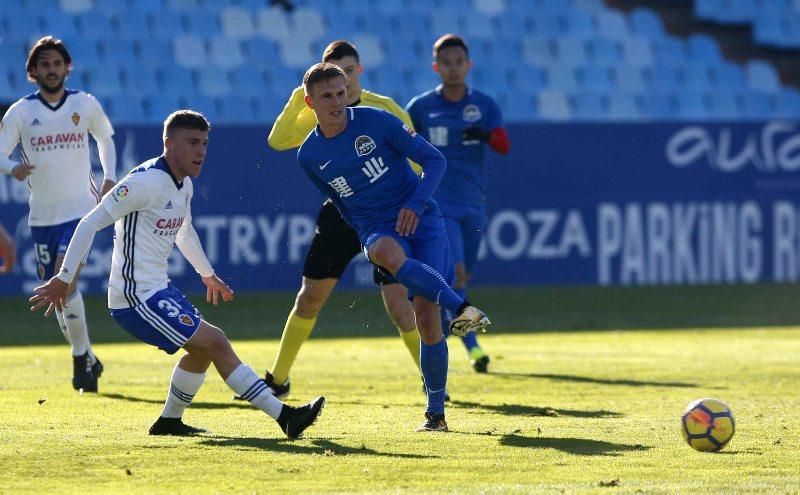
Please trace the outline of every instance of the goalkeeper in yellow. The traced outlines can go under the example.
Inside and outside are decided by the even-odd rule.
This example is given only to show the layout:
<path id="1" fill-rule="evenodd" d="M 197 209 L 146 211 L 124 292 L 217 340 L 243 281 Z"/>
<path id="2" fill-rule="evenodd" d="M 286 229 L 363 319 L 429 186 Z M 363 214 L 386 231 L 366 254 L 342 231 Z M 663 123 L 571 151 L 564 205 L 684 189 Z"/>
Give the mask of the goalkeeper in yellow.
<path id="1" fill-rule="evenodd" d="M 318 215 L 315 232 L 304 263 L 302 285 L 284 328 L 278 352 L 271 369 L 265 373 L 264 381 L 275 396 L 280 398 L 290 394 L 289 372 L 300 348 L 314 328 L 318 315 L 350 261 L 361 252 L 361 244 L 356 232 L 346 223 L 333 203 L 329 199 L 324 202 Z M 349 106 L 364 105 L 384 110 L 397 116 L 408 126 L 414 128 L 409 115 L 390 98 L 362 89 L 359 80 L 363 70 L 357 50 L 350 42 L 339 40 L 329 44 L 323 52 L 322 61 L 332 63 L 342 68 L 347 78 L 346 87 Z M 415 316 L 407 294 L 406 288 L 385 271 L 375 268 L 373 275 L 375 282 L 380 285 L 384 303 L 389 316 L 398 329 L 403 342 L 419 370 L 420 337 L 416 327 Z M 302 85 L 295 89 L 282 112 L 277 118 L 268 138 L 269 147 L 280 151 L 299 147 L 317 123 L 316 116 L 304 101 L 304 90 Z M 419 166 L 412 164 L 418 173 Z"/>

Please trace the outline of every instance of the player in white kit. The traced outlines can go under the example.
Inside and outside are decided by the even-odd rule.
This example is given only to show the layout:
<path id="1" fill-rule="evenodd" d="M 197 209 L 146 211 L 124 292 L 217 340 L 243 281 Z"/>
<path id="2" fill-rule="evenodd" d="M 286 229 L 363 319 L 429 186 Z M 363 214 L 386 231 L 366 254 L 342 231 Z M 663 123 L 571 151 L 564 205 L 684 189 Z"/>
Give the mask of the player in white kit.
<path id="1" fill-rule="evenodd" d="M 164 124 L 164 152 L 160 157 L 152 159 L 135 168 L 80 222 L 70 243 L 60 272 L 44 285 L 35 289 L 36 295 L 31 298 L 35 309 L 49 305 L 47 312 L 63 303 L 76 269 L 88 250 L 97 231 L 114 222 L 115 234 L 108 297 L 111 315 L 122 328 L 140 340 L 173 354 L 182 348 L 186 351 L 174 368 L 166 403 L 160 418 L 149 428 L 152 435 L 191 435 L 205 431 L 183 424 L 181 417 L 203 382 L 207 368 L 213 363 L 221 376 L 232 390 L 275 419 L 288 438 L 296 438 L 313 423 L 324 405 L 325 399 L 321 396 L 301 407 L 288 406 L 272 395 L 267 386 L 252 369 L 240 361 L 223 332 L 202 319 L 198 311 L 167 278 L 167 260 L 175 244 L 200 275 L 207 288 L 207 300 L 217 305 L 220 295 L 225 302 L 233 300 L 233 291 L 215 275 L 191 224 L 190 203 L 193 191 L 192 178 L 199 175 L 205 157 L 210 126 L 202 114 L 189 110 L 181 110 L 169 115 Z"/>
<path id="2" fill-rule="evenodd" d="M 46 280 L 58 272 L 68 243 L 80 218 L 90 211 L 116 183 L 116 153 L 112 137 L 114 130 L 95 97 L 79 91 L 65 88 L 65 82 L 72 68 L 72 60 L 62 41 L 49 36 L 40 39 L 29 52 L 26 66 L 28 79 L 39 86 L 38 91 L 21 99 L 11 106 L 0 124 L 0 173 L 9 174 L 21 181 L 27 179 L 30 189 L 28 222 L 34 243 L 39 279 Z M 71 348 L 73 359 L 73 389 L 97 393 L 98 379 L 104 368 L 93 354 L 89 338 L 82 295 L 77 289 L 77 276 L 71 286 L 63 310 L 57 310 L 56 315 L 61 329 Z M 89 132 L 96 141 L 104 174 L 104 181 L 99 192 L 92 179 L 89 140 Z M 8 157 L 19 144 L 22 163 L 12 162 Z"/>

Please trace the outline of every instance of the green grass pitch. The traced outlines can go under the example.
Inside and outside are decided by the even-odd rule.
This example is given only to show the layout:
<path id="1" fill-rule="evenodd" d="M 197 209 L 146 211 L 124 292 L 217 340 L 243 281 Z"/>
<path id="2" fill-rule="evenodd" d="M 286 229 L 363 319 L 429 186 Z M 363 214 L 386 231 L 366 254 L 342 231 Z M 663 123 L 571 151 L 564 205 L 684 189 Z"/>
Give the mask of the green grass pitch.
<path id="1" fill-rule="evenodd" d="M 302 349 L 292 373 L 292 405 L 322 394 L 329 399 L 321 419 L 298 441 L 287 441 L 272 420 L 248 405 L 231 401 L 232 393 L 213 370 L 184 417 L 187 423 L 209 429 L 211 433 L 191 438 L 149 437 L 146 430 L 160 413 L 175 358 L 137 342 L 118 329 L 103 308 L 103 298 L 86 298 L 96 352 L 106 364 L 99 394 L 77 395 L 70 386 L 71 361 L 55 322 L 29 313 L 23 298 L 0 299 L 3 322 L 0 337 L 0 493 L 602 493 L 800 493 L 800 337 L 797 286 L 626 289 L 481 289 L 472 297 L 496 322 L 480 340 L 493 359 L 488 376 L 472 372 L 461 343 L 451 337 L 449 389 L 453 399 L 446 412 L 451 433 L 413 433 L 424 412 L 424 396 L 408 355 L 382 311 L 377 291 L 337 293 L 324 311 L 313 337 Z M 193 297 L 207 319 L 226 330 L 241 358 L 260 373 L 271 364 L 293 293 L 240 295 L 232 304 L 214 308 Z M 707 396 L 718 397 L 731 405 L 738 429 L 731 443 L 719 454 L 693 452 L 680 437 L 680 413 L 691 400 Z"/>

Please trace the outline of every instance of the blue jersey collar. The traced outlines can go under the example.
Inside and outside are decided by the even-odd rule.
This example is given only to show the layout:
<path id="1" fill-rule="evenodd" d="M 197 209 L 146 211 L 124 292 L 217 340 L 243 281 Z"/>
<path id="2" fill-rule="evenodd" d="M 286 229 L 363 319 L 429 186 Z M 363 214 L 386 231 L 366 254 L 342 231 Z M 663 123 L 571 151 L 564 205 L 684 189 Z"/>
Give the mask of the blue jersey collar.
<path id="1" fill-rule="evenodd" d="M 315 136 L 320 138 L 327 139 L 321 132 L 321 129 L 319 124 L 317 124 L 314 129 Z M 344 109 L 348 112 L 349 116 L 349 120 L 352 121 L 354 120 L 354 114 L 353 107 L 347 107 Z"/>
<path id="2" fill-rule="evenodd" d="M 183 185 L 183 181 L 178 181 L 173 173 L 170 168 L 164 156 L 162 154 L 156 161 L 152 168 L 158 169 L 163 171 L 167 173 L 170 177 L 175 185 L 177 189 L 181 189 Z"/>
<path id="3" fill-rule="evenodd" d="M 442 95 L 443 85 L 444 84 L 439 84 L 435 89 L 436 94 L 443 99 L 444 99 L 449 102 L 454 103 L 459 103 L 453 101 L 446 98 Z M 465 97 L 473 95 L 472 94 L 472 89 L 470 86 L 466 86 L 465 85 L 466 89 Z"/>

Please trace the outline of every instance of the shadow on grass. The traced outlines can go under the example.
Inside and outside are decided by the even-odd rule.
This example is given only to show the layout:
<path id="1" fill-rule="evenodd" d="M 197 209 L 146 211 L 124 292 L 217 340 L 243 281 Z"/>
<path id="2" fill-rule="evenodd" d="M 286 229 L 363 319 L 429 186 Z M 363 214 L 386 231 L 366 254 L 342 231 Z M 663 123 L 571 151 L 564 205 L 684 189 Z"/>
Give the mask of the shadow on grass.
<path id="1" fill-rule="evenodd" d="M 215 447 L 234 447 L 267 450 L 275 452 L 318 455 L 325 456 L 360 455 L 417 459 L 437 458 L 439 456 L 383 452 L 364 446 L 358 447 L 345 446 L 326 439 L 314 439 L 310 441 L 311 445 L 286 439 L 242 437 L 216 437 L 201 440 L 199 444 Z"/>
<path id="2" fill-rule="evenodd" d="M 512 434 L 504 435 L 500 440 L 500 445 L 515 447 L 543 449 L 553 449 L 576 455 L 593 456 L 618 456 L 625 452 L 647 450 L 650 448 L 639 444 L 635 445 L 620 444 L 609 442 L 588 439 L 574 438 L 530 437 Z"/>
<path id="3" fill-rule="evenodd" d="M 235 402 L 232 401 L 225 403 L 191 402 L 190 409 L 228 409 L 232 408 L 247 409 L 253 409 L 252 405 L 246 402 Z M 100 393 L 99 396 L 112 399 L 134 402 L 163 405 L 165 400 L 160 400 L 148 399 L 120 394 L 114 394 Z"/>
<path id="4" fill-rule="evenodd" d="M 573 375 L 552 374 L 542 373 L 492 373 L 493 376 L 508 378 L 541 378 L 553 380 L 580 383 L 588 383 L 606 385 L 641 386 L 671 387 L 680 388 L 691 388 L 701 386 L 695 383 L 679 382 L 663 382 L 625 379 L 607 379 Z"/>
<path id="5" fill-rule="evenodd" d="M 622 417 L 623 414 L 611 411 L 601 410 L 591 411 L 561 409 L 513 404 L 509 404 L 493 405 L 462 401 L 455 400 L 450 403 L 454 406 L 459 407 L 479 409 L 512 416 L 540 416 L 557 417 L 561 416 L 581 418 L 615 418 Z"/>

